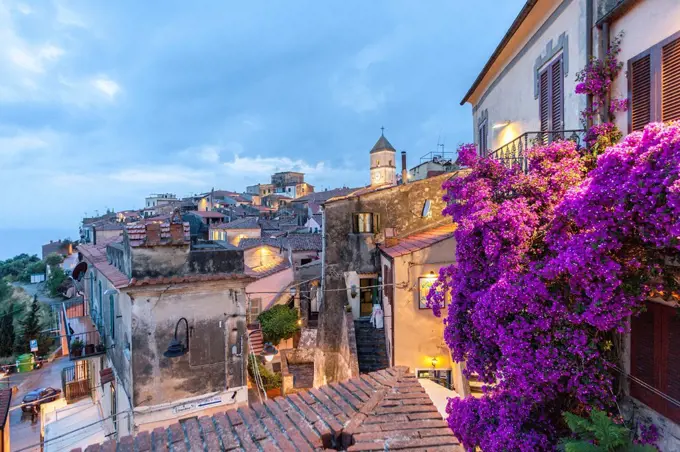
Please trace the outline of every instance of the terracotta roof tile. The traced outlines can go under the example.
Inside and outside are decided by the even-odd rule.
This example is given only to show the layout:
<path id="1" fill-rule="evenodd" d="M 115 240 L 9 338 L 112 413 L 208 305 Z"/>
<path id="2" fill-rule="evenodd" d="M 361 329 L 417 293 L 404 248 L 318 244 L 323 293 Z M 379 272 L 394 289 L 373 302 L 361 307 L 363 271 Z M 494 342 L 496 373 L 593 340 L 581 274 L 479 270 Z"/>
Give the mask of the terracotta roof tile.
<path id="1" fill-rule="evenodd" d="M 453 223 L 435 227 L 431 229 L 401 239 L 398 244 L 388 247 L 381 247 L 382 252 L 393 258 L 426 248 L 434 244 L 452 237 L 456 229 L 456 225 Z"/>
<path id="2" fill-rule="evenodd" d="M 291 267 L 290 261 L 284 259 L 282 262 L 274 264 L 255 267 L 245 267 L 245 274 L 253 277 L 259 279 L 266 277 L 287 269 Z"/>
<path id="3" fill-rule="evenodd" d="M 11 401 L 12 393 L 12 389 L 0 389 L 0 430 L 5 428 L 6 422 L 9 417 L 8 415 Z"/>
<path id="4" fill-rule="evenodd" d="M 398 367 L 299 393 L 282 398 L 270 399 L 263 404 L 255 403 L 251 406 L 186 421 L 183 427 L 177 422 L 164 429 L 157 428 L 151 435 L 121 438 L 117 450 L 122 451 L 124 441 L 131 449 L 156 451 L 165 450 L 246 450 L 318 451 L 329 448 L 350 451 L 389 450 L 431 450 L 464 451 L 442 419 L 423 388 L 406 368 Z M 91 446 L 87 449 L 99 452 L 105 449 L 101 446 Z"/>

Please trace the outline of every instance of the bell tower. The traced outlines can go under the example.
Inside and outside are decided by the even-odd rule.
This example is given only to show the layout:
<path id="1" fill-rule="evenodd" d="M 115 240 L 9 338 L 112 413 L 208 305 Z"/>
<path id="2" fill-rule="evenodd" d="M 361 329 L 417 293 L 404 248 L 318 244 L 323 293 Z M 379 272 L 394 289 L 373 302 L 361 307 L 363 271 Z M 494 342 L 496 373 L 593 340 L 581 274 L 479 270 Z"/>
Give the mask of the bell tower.
<path id="1" fill-rule="evenodd" d="M 397 181 L 396 174 L 396 151 L 384 135 L 384 126 L 381 129 L 381 136 L 375 144 L 370 152 L 370 162 L 371 186 L 390 185 L 396 185 Z"/>

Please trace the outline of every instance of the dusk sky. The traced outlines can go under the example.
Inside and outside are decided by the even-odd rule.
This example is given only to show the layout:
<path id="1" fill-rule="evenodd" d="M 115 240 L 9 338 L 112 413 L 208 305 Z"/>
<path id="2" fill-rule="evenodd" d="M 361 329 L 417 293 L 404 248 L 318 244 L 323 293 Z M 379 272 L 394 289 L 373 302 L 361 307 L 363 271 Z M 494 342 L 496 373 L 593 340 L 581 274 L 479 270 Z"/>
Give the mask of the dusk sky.
<path id="1" fill-rule="evenodd" d="M 0 259 L 22 252 L 38 253 L 40 243 L 68 235 L 77 239 L 78 223 L 85 213 L 141 208 L 146 194 L 171 191 L 180 196 L 217 189 L 243 191 L 246 185 L 269 181 L 270 174 L 279 170 L 301 170 L 317 189 L 369 184 L 369 152 L 384 125 L 386 136 L 399 151 L 407 150 L 410 167 L 441 140 L 449 151 L 473 137 L 470 106 L 460 107 L 459 102 L 520 9 L 524 0 L 372 1 L 102 1 L 0 1 Z"/>

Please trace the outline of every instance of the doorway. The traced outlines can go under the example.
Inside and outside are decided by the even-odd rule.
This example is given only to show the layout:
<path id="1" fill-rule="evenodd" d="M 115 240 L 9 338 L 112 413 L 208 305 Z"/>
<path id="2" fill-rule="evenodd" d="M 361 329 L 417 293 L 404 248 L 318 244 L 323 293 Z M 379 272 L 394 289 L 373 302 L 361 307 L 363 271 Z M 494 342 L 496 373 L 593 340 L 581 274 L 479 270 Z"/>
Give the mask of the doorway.
<path id="1" fill-rule="evenodd" d="M 360 278 L 360 317 L 371 316 L 374 302 L 377 302 L 377 298 L 378 288 L 377 289 L 378 281 L 374 278 Z"/>

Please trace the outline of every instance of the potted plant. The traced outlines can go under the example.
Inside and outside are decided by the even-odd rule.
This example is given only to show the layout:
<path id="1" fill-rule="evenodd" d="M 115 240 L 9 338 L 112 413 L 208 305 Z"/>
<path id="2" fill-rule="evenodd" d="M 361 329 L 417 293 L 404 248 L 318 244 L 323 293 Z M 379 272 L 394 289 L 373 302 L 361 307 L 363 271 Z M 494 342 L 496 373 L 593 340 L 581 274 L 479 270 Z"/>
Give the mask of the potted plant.
<path id="1" fill-rule="evenodd" d="M 95 348 L 97 353 L 103 353 L 105 350 L 104 344 L 102 343 L 98 343 Z"/>
<path id="2" fill-rule="evenodd" d="M 71 340 L 70 348 L 69 346 L 71 356 L 76 357 L 77 357 L 81 356 L 83 347 L 83 343 L 81 339 L 77 338 L 72 341 Z"/>
<path id="3" fill-rule="evenodd" d="M 86 355 L 90 355 L 94 354 L 95 350 L 95 345 L 91 343 L 89 343 L 85 345 L 85 353 Z"/>

